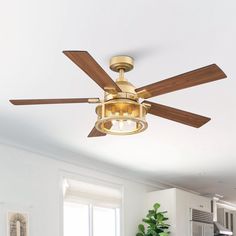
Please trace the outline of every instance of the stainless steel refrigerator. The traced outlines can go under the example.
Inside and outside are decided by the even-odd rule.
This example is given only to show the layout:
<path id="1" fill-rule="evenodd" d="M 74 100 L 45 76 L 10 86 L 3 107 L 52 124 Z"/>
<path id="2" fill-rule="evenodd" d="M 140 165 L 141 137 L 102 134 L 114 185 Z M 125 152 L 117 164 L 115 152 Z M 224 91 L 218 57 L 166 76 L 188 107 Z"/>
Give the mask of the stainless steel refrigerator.
<path id="1" fill-rule="evenodd" d="M 212 223 L 203 223 L 199 222 L 191 221 L 191 236 L 213 236 L 214 234 L 214 227 Z"/>
<path id="2" fill-rule="evenodd" d="M 214 232 L 213 217 L 212 213 L 202 211 L 194 209 L 191 209 L 190 213 L 191 215 L 190 224 L 191 234 L 189 235 L 194 236 L 214 236 Z"/>

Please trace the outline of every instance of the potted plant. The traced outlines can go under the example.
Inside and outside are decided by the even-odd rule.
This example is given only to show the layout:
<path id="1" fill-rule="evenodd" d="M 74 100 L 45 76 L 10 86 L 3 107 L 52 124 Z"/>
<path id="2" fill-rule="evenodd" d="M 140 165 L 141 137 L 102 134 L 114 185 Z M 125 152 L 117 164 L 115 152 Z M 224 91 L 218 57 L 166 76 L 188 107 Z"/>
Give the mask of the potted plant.
<path id="1" fill-rule="evenodd" d="M 147 217 L 142 220 L 146 225 L 146 228 L 144 224 L 139 224 L 138 227 L 138 234 L 137 232 L 136 236 L 167 236 L 170 234 L 169 229 L 168 231 L 170 225 L 166 223 L 165 222 L 169 219 L 164 215 L 168 212 L 167 211 L 161 212 L 157 210 L 160 208 L 160 204 L 159 203 L 155 203 L 153 206 L 153 209 L 149 210 L 147 215 L 145 216 Z"/>

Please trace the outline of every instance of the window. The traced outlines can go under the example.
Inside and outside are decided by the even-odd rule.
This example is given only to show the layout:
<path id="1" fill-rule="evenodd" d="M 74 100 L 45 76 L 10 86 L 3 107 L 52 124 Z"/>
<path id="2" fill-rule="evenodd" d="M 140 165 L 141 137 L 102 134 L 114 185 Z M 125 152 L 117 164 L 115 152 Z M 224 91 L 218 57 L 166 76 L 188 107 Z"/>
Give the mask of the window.
<path id="1" fill-rule="evenodd" d="M 64 185 L 64 236 L 120 236 L 120 217 L 121 195 L 121 189 L 103 185 L 93 184 L 74 180 L 70 180 L 66 179 Z"/>
<path id="2" fill-rule="evenodd" d="M 89 236 L 89 220 L 88 222 L 89 216 L 89 206 L 87 205 L 73 203 L 69 203 L 65 202 L 64 205 L 64 236 L 79 236 L 77 235 L 85 236 Z"/>

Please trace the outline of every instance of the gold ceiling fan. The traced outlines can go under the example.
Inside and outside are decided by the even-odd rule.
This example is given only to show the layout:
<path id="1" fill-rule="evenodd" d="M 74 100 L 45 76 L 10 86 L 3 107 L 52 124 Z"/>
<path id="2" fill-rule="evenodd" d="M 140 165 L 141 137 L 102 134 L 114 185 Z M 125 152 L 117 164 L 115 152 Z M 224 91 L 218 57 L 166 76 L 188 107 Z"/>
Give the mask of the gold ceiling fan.
<path id="1" fill-rule="evenodd" d="M 78 66 L 105 91 L 104 99 L 94 98 L 75 98 L 53 99 L 33 99 L 9 100 L 13 105 L 28 105 L 51 104 L 78 103 L 97 103 L 96 111 L 97 115 L 97 120 L 94 127 L 87 137 L 93 137 L 104 136 L 108 134 L 125 135 L 138 133 L 144 131 L 148 125 L 145 118 L 148 113 L 157 116 L 181 123 L 187 125 L 198 128 L 208 122 L 210 118 L 202 116 L 156 103 L 150 101 L 144 100 L 140 103 L 139 99 L 145 99 L 171 92 L 225 78 L 227 77 L 223 71 L 215 64 L 214 64 L 163 80 L 152 84 L 137 88 L 127 81 L 123 73 L 133 70 L 133 58 L 128 56 L 116 56 L 111 58 L 110 63 L 110 69 L 120 74 L 115 83 L 110 77 L 87 51 L 63 51 L 64 54 Z"/>

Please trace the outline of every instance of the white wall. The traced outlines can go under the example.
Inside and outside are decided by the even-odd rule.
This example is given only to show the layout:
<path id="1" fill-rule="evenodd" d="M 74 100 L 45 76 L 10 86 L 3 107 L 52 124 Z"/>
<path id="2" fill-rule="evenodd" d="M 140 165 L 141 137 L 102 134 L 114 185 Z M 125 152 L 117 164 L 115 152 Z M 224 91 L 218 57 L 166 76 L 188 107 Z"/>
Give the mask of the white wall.
<path id="1" fill-rule="evenodd" d="M 159 202 L 161 205 L 161 211 L 168 211 L 167 216 L 169 219 L 168 223 L 172 226 L 170 228 L 171 236 L 189 236 L 191 231 L 190 230 L 190 208 L 195 209 L 211 213 L 211 199 L 194 194 L 175 188 L 170 189 L 166 189 L 164 190 L 151 192 L 147 194 L 147 208 L 151 208 L 155 202 Z"/>
<path id="2" fill-rule="evenodd" d="M 15 210 L 28 211 L 30 214 L 30 236 L 61 236 L 61 225 L 62 221 L 61 206 L 61 174 L 67 172 L 76 175 L 88 176 L 94 178 L 119 184 L 124 187 L 124 228 L 123 235 L 128 236 L 135 236 L 137 226 L 140 222 L 143 216 L 143 211 L 145 203 L 146 192 L 155 190 L 155 188 L 144 184 L 133 182 L 133 181 L 113 176 L 100 172 L 44 157 L 38 154 L 0 144 L 0 236 L 6 236 L 6 210 Z"/>
<path id="3" fill-rule="evenodd" d="M 211 200 L 212 199 L 201 196 L 186 192 L 179 189 L 176 189 L 176 214 L 177 216 L 176 220 L 177 228 L 176 235 L 180 235 L 187 236 L 190 234 L 190 222 L 189 224 L 190 216 L 190 208 L 199 210 L 211 213 Z M 182 217 L 177 217 L 180 216 Z"/>
<path id="4" fill-rule="evenodd" d="M 174 188 L 170 188 L 172 189 L 168 189 L 160 191 L 156 191 L 148 193 L 147 198 L 147 210 L 152 208 L 153 205 L 157 202 L 161 204 L 160 209 L 162 211 L 167 211 L 166 217 L 170 218 L 169 219 L 166 223 L 170 224 L 170 231 L 172 236 L 177 236 L 179 235 L 174 232 L 177 232 L 176 217 L 177 219 L 176 212 L 176 189 Z"/>

